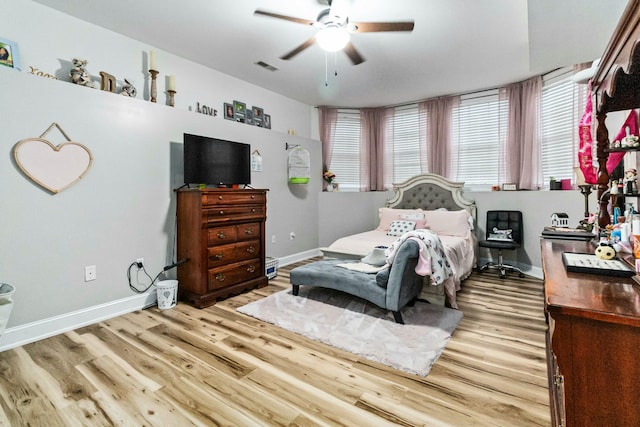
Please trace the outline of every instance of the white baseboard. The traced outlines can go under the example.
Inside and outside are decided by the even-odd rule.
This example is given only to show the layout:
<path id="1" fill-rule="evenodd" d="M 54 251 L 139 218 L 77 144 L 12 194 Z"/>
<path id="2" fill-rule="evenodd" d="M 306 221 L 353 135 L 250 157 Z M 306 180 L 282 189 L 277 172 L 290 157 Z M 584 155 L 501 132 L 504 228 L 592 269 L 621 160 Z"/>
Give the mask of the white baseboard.
<path id="1" fill-rule="evenodd" d="M 50 318 L 6 329 L 0 338 L 0 352 L 27 344 L 62 333 L 105 320 L 114 317 L 149 307 L 156 304 L 157 294 L 153 292 L 137 295 L 68 313 Z"/>
<path id="2" fill-rule="evenodd" d="M 285 266 L 314 257 L 323 255 L 322 254 L 319 248 L 290 255 L 280 258 L 278 258 L 279 262 L 279 266 Z"/>
<path id="3" fill-rule="evenodd" d="M 5 329 L 0 338 L 0 352 L 44 339 L 62 333 L 118 316 L 155 305 L 157 301 L 156 291 L 133 296 L 80 310 L 22 325 Z M 279 258 L 279 265 L 284 266 L 310 258 L 321 255 L 319 248 Z"/>

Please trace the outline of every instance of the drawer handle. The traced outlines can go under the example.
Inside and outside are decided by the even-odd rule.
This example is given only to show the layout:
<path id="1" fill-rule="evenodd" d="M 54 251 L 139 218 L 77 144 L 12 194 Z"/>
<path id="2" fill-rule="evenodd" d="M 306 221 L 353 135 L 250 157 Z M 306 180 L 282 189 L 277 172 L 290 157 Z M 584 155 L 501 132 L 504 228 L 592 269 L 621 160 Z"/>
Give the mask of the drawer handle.
<path id="1" fill-rule="evenodd" d="M 251 195 L 251 197 L 250 195 L 251 199 L 255 199 L 255 195 Z"/>
<path id="2" fill-rule="evenodd" d="M 251 273 L 255 272 L 255 270 L 256 270 L 254 265 L 250 265 L 247 269 L 248 272 Z"/>
<path id="3" fill-rule="evenodd" d="M 254 209 L 253 207 L 251 210 L 252 213 L 255 213 L 256 211 L 255 207 Z"/>
<path id="4" fill-rule="evenodd" d="M 221 273 L 219 273 L 215 275 L 215 279 L 220 282 L 223 282 L 225 279 L 225 274 Z"/>
<path id="5" fill-rule="evenodd" d="M 245 229 L 245 234 L 248 235 L 253 235 L 254 231 L 251 229 Z"/>
<path id="6" fill-rule="evenodd" d="M 220 194 L 218 197 L 219 200 L 222 200 L 223 198 L 222 194 L 221 196 Z"/>
<path id="7" fill-rule="evenodd" d="M 226 239 L 227 237 L 225 233 L 221 231 L 217 233 L 217 237 L 220 239 Z"/>
<path id="8" fill-rule="evenodd" d="M 223 209 L 222 211 L 221 209 L 219 212 L 220 215 L 223 215 L 224 213 Z"/>
<path id="9" fill-rule="evenodd" d="M 251 247 L 248 247 L 246 251 L 251 254 L 255 253 L 256 251 L 256 250 L 253 246 L 249 246 Z"/>
<path id="10" fill-rule="evenodd" d="M 215 260 L 220 260 L 224 258 L 224 255 L 222 254 L 215 254 L 213 258 L 217 259 Z"/>

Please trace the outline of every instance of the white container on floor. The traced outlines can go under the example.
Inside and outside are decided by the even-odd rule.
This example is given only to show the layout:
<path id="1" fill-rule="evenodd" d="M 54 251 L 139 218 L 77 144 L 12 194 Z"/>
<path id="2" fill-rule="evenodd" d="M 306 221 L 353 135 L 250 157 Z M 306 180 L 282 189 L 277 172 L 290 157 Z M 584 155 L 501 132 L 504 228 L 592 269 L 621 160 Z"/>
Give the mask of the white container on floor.
<path id="1" fill-rule="evenodd" d="M 168 309 L 172 308 L 176 306 L 177 302 L 178 280 L 165 280 L 163 281 L 159 281 L 156 286 L 157 288 L 157 303 L 159 309 Z"/>

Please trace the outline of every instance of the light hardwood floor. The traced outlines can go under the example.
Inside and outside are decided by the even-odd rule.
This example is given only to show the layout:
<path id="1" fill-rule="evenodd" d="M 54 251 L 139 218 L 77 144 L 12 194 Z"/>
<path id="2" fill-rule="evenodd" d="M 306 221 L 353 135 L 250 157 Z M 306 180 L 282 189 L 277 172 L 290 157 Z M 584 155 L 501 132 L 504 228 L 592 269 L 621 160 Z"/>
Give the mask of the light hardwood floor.
<path id="1" fill-rule="evenodd" d="M 426 378 L 410 375 L 310 340 L 235 312 L 235 308 L 287 287 L 291 266 L 279 269 L 279 274 L 267 287 L 224 300 L 202 311 L 181 303 L 174 309 L 160 311 L 155 308 L 139 311 L 0 353 L 0 426 L 186 426 L 190 425 L 259 426 L 283 425 L 302 426 L 381 426 L 385 425 L 472 426 L 545 426 L 550 424 L 546 373 L 542 281 L 533 278 L 499 280 L 494 273 L 472 274 L 457 298 L 464 316 L 447 347 Z"/>

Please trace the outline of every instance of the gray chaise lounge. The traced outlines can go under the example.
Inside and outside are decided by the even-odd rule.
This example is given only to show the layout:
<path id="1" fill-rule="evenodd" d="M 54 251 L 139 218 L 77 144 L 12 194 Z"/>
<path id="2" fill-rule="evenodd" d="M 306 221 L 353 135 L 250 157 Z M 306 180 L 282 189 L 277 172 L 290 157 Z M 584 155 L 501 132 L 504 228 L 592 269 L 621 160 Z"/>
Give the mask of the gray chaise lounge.
<path id="1" fill-rule="evenodd" d="M 298 295 L 300 285 L 321 287 L 339 290 L 367 300 L 382 308 L 392 311 L 396 323 L 404 323 L 400 311 L 405 305 L 413 305 L 421 291 L 423 284 L 422 277 L 415 273 L 419 251 L 419 244 L 412 240 L 407 240 L 400 247 L 390 268 L 385 269 L 375 274 L 363 273 L 337 266 L 337 264 L 359 261 L 351 260 L 330 259 L 318 261 L 295 268 L 290 272 L 290 281 L 293 295 Z"/>

